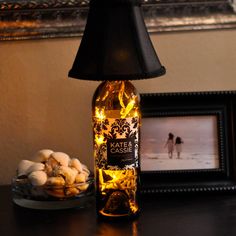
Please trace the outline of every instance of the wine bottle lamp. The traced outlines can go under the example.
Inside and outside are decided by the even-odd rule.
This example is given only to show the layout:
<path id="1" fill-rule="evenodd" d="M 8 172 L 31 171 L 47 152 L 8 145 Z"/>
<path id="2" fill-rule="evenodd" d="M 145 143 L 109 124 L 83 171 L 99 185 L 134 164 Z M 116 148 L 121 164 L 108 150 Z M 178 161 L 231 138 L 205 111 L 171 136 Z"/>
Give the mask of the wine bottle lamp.
<path id="1" fill-rule="evenodd" d="M 139 133 L 141 116 L 139 102 L 139 94 L 129 80 L 136 80 L 157 77 L 165 74 L 165 69 L 161 64 L 151 42 L 150 38 L 145 25 L 142 13 L 140 0 L 90 0 L 90 7 L 87 22 L 82 40 L 74 62 L 72 68 L 69 72 L 69 77 L 85 80 L 102 81 L 95 92 L 93 99 L 93 132 L 95 167 L 96 196 L 97 202 L 96 206 L 98 215 L 108 217 L 131 217 L 137 215 L 139 211 L 138 197 L 139 193 L 139 174 L 140 170 L 139 159 L 139 151 L 140 137 Z"/>

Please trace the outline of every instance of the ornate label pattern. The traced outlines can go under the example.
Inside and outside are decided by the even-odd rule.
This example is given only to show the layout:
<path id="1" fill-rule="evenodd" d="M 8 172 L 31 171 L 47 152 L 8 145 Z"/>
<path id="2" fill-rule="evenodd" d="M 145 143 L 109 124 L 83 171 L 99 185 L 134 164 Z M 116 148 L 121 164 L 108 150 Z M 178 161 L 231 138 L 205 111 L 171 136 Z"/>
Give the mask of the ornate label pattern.
<path id="1" fill-rule="evenodd" d="M 119 119 L 109 118 L 101 120 L 94 118 L 94 131 L 95 137 L 99 137 L 100 141 L 99 144 L 95 138 L 94 146 L 95 158 L 96 166 L 101 169 L 113 169 L 111 170 L 128 169 L 138 167 L 139 156 L 139 149 L 138 145 L 139 141 L 139 117 L 129 118 Z"/>

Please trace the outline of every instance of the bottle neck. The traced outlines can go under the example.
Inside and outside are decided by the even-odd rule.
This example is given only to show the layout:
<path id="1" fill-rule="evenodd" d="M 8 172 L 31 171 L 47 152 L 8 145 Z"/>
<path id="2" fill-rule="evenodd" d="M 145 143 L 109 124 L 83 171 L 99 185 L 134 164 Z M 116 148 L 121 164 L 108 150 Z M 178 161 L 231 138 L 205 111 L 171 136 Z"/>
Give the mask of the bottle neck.
<path id="1" fill-rule="evenodd" d="M 130 82 L 122 80 L 118 80 L 110 81 L 109 80 L 105 82 L 105 86 L 107 86 L 108 90 L 111 91 L 115 92 L 116 91 L 122 90 L 124 89 L 126 84 L 129 83 L 130 83 Z"/>
<path id="2" fill-rule="evenodd" d="M 93 99 L 93 106 L 94 110 L 93 110 L 95 117 L 97 113 L 105 113 L 110 117 L 114 116 L 123 118 L 135 116 L 139 116 L 139 95 L 137 91 L 133 85 L 128 81 L 116 80 L 118 81 L 105 81 L 100 84 L 95 93 Z"/>

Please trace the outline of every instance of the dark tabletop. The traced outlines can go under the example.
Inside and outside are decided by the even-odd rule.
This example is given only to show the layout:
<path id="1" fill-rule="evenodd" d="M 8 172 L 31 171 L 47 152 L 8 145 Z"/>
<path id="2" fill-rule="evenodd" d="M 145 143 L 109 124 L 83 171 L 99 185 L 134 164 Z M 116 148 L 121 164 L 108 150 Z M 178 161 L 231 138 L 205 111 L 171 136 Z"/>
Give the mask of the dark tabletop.
<path id="1" fill-rule="evenodd" d="M 97 235 L 116 236 L 120 235 L 124 236 L 128 235 L 163 236 L 221 236 L 236 236 L 236 195 L 225 195 L 221 194 L 209 195 L 157 196 L 146 196 L 141 198 L 141 215 L 135 220 L 128 220 L 113 222 L 97 219 L 94 204 L 85 209 L 55 210 L 32 210 L 19 207 L 12 203 L 11 196 L 10 186 L 0 186 L 0 236 L 29 236 L 33 235 L 54 236 L 84 236 Z"/>

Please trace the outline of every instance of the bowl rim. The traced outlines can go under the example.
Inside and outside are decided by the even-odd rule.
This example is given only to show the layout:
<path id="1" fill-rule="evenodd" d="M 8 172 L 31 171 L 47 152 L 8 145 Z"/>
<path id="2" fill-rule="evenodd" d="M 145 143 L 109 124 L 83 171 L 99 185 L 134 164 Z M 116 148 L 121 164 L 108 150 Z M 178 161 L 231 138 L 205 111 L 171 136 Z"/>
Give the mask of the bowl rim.
<path id="1" fill-rule="evenodd" d="M 23 177 L 15 176 L 12 179 L 12 185 L 13 185 L 17 184 L 19 188 L 19 186 L 28 186 L 34 188 L 52 189 L 59 189 L 70 188 L 74 187 L 74 188 L 83 186 L 87 184 L 92 185 L 94 182 L 94 178 L 93 176 L 89 176 L 87 180 L 84 182 L 75 183 L 71 184 L 57 185 L 51 185 L 47 184 L 41 185 L 34 185 L 28 180 L 27 176 Z"/>

